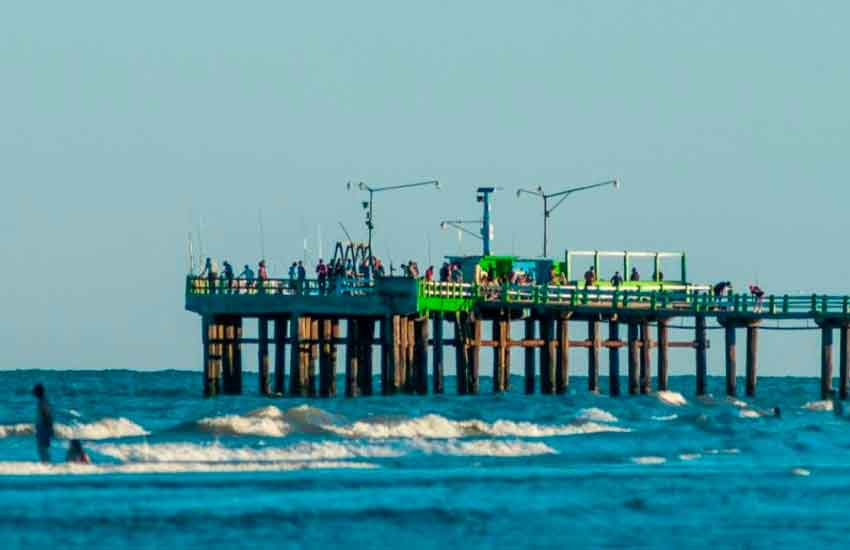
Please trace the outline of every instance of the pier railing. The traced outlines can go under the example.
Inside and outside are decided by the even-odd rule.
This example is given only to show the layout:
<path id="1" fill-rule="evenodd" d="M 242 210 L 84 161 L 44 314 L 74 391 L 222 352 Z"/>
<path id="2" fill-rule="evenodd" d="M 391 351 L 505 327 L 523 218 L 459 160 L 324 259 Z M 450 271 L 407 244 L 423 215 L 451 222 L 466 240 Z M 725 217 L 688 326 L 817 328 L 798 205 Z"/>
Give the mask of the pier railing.
<path id="1" fill-rule="evenodd" d="M 360 278 L 341 278 L 322 281 L 315 279 L 231 279 L 188 276 L 186 282 L 186 295 L 228 295 L 232 296 L 265 294 L 270 295 L 305 296 L 348 295 L 352 296 L 373 294 L 375 282 Z"/>

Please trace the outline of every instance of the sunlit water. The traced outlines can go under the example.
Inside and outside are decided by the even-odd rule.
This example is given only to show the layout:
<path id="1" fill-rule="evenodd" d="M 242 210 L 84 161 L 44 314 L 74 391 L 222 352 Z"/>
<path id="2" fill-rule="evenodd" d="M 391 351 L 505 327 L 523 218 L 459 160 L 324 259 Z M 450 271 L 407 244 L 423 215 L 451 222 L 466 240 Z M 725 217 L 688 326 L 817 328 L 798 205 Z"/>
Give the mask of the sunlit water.
<path id="1" fill-rule="evenodd" d="M 574 378 L 568 396 L 523 396 L 521 378 L 513 378 L 511 394 L 488 395 L 489 379 L 482 380 L 482 396 L 457 397 L 452 378 L 445 396 L 306 400 L 253 396 L 199 399 L 200 374 L 185 372 L 17 372 L 3 373 L 8 392 L 0 407 L 0 538 L 3 547 L 126 548 L 299 547 L 445 548 L 464 547 L 741 547 L 760 548 L 845 546 L 850 478 L 850 422 L 833 414 L 829 403 L 816 402 L 817 379 L 761 378 L 757 400 L 694 399 L 692 377 L 673 377 L 671 393 L 614 399 L 586 392 L 586 379 Z M 52 450 L 56 466 L 38 465 L 31 425 L 35 407 L 29 390 L 37 380 L 45 383 L 61 437 Z M 68 438 L 82 438 L 96 465 L 71 467 L 61 464 Z M 715 396 L 722 395 L 722 379 L 710 380 Z M 782 408 L 781 419 L 765 416 L 774 405 Z M 246 375 L 245 388 L 254 388 L 256 379 Z"/>

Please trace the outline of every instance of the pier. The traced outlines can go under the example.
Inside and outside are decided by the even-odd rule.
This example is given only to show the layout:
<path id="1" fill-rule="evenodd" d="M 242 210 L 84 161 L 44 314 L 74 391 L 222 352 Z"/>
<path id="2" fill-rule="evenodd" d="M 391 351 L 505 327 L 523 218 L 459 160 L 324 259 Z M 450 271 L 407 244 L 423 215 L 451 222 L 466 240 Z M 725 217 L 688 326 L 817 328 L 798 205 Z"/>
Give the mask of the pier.
<path id="1" fill-rule="evenodd" d="M 242 394 L 242 347 L 256 344 L 259 379 L 257 387 L 260 394 L 329 397 L 343 391 L 345 396 L 444 393 L 444 353 L 454 353 L 458 394 L 480 393 L 481 348 L 493 348 L 493 392 L 510 390 L 510 348 L 524 349 L 524 393 L 564 394 L 570 386 L 570 357 L 579 350 L 588 354 L 588 392 L 599 392 L 600 350 L 609 351 L 609 392 L 613 397 L 621 394 L 620 350 L 626 349 L 626 390 L 631 396 L 668 388 L 669 348 L 686 348 L 694 350 L 695 394 L 706 394 L 709 319 L 722 327 L 726 395 L 738 395 L 738 333 L 745 335 L 745 395 L 754 396 L 757 391 L 759 336 L 763 321 L 809 321 L 818 325 L 821 339 L 820 395 L 824 400 L 832 396 L 834 333 L 838 331 L 839 399 L 848 398 L 848 331 L 850 327 L 850 297 L 767 295 L 760 301 L 748 294 L 715 296 L 708 287 L 654 281 L 620 289 L 572 284 L 487 284 L 438 282 L 389 276 L 350 284 L 330 292 L 314 280 L 273 279 L 227 283 L 189 275 L 186 280 L 186 309 L 202 317 L 203 395 Z M 344 347 L 345 389 L 335 387 L 340 346 Z M 670 340 L 670 326 L 684 322 L 691 336 L 685 340 Z M 243 327 L 247 321 L 258 322 L 257 338 L 244 338 Z M 511 338 L 513 324 L 520 324 L 524 330 L 522 339 Z M 374 348 L 378 348 L 379 365 L 373 365 Z M 380 389 L 372 386 L 378 368 Z M 485 321 L 492 327 L 490 334 L 482 333 Z"/>

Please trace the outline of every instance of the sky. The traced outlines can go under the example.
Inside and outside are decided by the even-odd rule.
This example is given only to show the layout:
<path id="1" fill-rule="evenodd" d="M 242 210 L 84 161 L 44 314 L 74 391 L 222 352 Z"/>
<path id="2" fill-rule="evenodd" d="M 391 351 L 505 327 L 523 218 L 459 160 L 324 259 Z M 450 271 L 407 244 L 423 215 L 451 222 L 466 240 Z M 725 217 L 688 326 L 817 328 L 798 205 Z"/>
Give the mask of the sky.
<path id="1" fill-rule="evenodd" d="M 739 287 L 756 281 L 770 293 L 850 292 L 843 237 L 847 232 L 850 73 L 847 69 L 849 3 L 837 2 L 403 2 L 147 2 L 134 4 L 105 2 L 52 4 L 8 3 L 0 9 L 0 246 L 3 262 L 0 289 L 0 369 L 201 369 L 200 320 L 182 309 L 188 234 L 213 257 L 254 264 L 264 251 L 274 275 L 283 276 L 285 263 L 303 255 L 329 254 L 344 225 L 355 238 L 366 239 L 359 193 L 346 191 L 348 180 L 382 186 L 437 178 L 442 189 L 384 193 L 375 204 L 375 252 L 399 264 L 407 259 L 436 263 L 443 254 L 478 251 L 478 243 L 439 228 L 440 219 L 479 217 L 474 191 L 479 185 L 503 188 L 494 196 L 495 252 L 537 255 L 542 247 L 541 202 L 514 194 L 518 187 L 557 190 L 619 177 L 623 187 L 574 195 L 552 215 L 550 251 L 560 257 L 565 249 L 687 250 L 692 281 L 731 280 Z M 816 376 L 819 364 L 817 332 L 770 332 L 761 339 L 761 374 Z M 671 371 L 693 373 L 693 357 L 676 351 Z M 711 374 L 722 374 L 722 343 L 716 335 L 711 354 Z M 584 372 L 584 357 L 575 357 L 575 370 Z"/>

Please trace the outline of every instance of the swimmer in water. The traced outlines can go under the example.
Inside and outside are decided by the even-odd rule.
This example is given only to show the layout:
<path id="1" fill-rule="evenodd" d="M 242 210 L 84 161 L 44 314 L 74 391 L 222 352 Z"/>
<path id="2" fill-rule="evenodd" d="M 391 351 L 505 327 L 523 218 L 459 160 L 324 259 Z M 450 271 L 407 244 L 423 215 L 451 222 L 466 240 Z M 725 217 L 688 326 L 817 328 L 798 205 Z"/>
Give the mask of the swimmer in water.
<path id="1" fill-rule="evenodd" d="M 66 457 L 66 462 L 70 463 L 85 464 L 91 464 L 91 460 L 83 448 L 79 439 L 72 439 L 70 442 Z"/>

